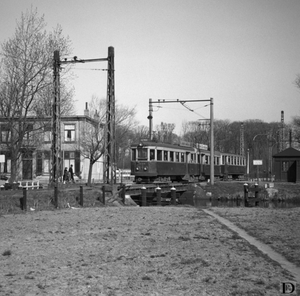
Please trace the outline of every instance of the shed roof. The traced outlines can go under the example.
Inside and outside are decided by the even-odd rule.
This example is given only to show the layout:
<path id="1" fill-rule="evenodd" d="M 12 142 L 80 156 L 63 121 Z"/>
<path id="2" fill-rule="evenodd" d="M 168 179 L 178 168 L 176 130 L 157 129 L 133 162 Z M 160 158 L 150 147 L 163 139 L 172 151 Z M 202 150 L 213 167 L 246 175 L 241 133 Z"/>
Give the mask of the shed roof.
<path id="1" fill-rule="evenodd" d="M 274 155 L 272 156 L 275 158 L 281 158 L 285 157 L 294 158 L 300 158 L 300 151 L 294 148 L 290 147 L 282 151 L 281 152 Z"/>

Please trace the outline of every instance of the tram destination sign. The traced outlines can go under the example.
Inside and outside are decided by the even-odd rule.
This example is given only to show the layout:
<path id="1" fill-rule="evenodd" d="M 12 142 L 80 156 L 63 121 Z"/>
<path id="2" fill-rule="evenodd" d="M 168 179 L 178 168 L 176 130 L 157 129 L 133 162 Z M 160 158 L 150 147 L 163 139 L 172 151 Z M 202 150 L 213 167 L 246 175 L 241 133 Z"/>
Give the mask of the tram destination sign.
<path id="1" fill-rule="evenodd" d="M 208 145 L 205 144 L 195 143 L 190 142 L 181 140 L 180 143 L 181 146 L 191 147 L 195 147 L 201 150 L 208 150 Z"/>
<path id="2" fill-rule="evenodd" d="M 253 165 L 263 165 L 263 161 L 261 160 L 253 160 Z"/>

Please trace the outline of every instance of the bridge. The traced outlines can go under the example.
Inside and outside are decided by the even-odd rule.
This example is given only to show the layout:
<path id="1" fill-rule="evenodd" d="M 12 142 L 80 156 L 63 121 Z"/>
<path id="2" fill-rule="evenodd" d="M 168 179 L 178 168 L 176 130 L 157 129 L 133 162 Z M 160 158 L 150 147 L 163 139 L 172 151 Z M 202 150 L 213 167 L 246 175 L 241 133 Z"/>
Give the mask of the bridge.
<path id="1" fill-rule="evenodd" d="M 136 203 L 143 206 L 150 205 L 154 205 L 158 204 L 160 199 L 161 199 L 162 204 L 171 204 L 169 203 L 175 204 L 178 199 L 183 192 L 187 191 L 190 184 L 171 183 L 169 184 L 150 184 L 134 185 L 125 187 L 125 194 L 130 196 Z"/>

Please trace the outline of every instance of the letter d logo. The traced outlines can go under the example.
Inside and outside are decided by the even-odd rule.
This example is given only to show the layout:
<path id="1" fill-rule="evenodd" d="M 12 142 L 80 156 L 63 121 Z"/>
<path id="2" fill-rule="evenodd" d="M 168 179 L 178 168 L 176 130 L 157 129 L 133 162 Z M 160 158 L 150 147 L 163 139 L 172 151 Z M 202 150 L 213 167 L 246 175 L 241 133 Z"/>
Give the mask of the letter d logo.
<path id="1" fill-rule="evenodd" d="M 295 294 L 296 292 L 296 283 L 288 282 L 282 282 L 281 284 L 282 290 L 282 294 Z"/>

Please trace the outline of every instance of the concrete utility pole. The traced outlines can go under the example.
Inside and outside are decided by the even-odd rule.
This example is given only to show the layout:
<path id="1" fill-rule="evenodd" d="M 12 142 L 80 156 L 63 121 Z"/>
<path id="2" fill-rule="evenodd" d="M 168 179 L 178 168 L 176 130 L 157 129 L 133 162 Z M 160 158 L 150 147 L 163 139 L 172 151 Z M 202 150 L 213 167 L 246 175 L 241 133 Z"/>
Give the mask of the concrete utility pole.
<path id="1" fill-rule="evenodd" d="M 149 135 L 150 141 L 153 137 L 153 115 L 152 117 L 153 111 L 153 103 L 160 103 L 180 103 L 183 105 L 188 102 L 210 102 L 210 181 L 211 185 L 214 185 L 214 121 L 213 102 L 213 98 L 208 99 L 210 100 L 178 100 L 164 100 L 166 99 L 154 101 L 151 99 L 149 99 L 149 117 L 148 115 L 149 123 Z"/>
<path id="2" fill-rule="evenodd" d="M 114 70 L 114 48 L 109 46 L 108 51 L 108 58 L 84 59 L 78 59 L 76 55 L 72 60 L 60 60 L 59 51 L 54 51 L 54 61 L 53 65 L 54 73 L 54 93 L 53 104 L 52 127 L 52 170 L 50 176 L 50 183 L 58 184 L 58 179 L 61 174 L 62 170 L 60 154 L 61 154 L 61 131 L 60 108 L 60 65 L 65 64 L 84 63 L 91 62 L 108 61 L 107 101 L 105 135 L 105 145 L 103 177 L 103 181 L 106 183 L 110 183 L 114 184 L 116 181 L 116 169 L 115 165 L 116 161 L 115 128 L 115 93 Z"/>

